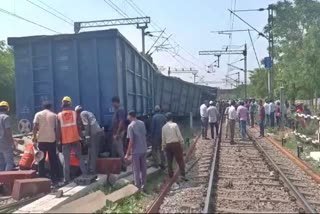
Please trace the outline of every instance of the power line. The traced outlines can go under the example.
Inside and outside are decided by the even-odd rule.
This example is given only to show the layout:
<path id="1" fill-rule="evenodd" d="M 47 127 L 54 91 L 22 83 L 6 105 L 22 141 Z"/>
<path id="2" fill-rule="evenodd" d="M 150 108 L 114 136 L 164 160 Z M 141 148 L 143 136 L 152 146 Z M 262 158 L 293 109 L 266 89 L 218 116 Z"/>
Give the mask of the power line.
<path id="1" fill-rule="evenodd" d="M 59 16 L 58 16 L 55 14 L 46 9 L 39 5 L 29 0 L 26 0 L 27 2 L 43 10 L 59 19 L 73 26 L 73 23 Z"/>
<path id="2" fill-rule="evenodd" d="M 248 32 L 250 39 L 254 52 L 258 65 L 261 70 L 261 66 L 257 55 L 255 47 L 253 41 L 250 31 L 248 29 Z"/>
<path id="3" fill-rule="evenodd" d="M 230 30 L 232 31 L 234 27 L 234 15 L 232 14 L 230 14 Z M 236 8 L 236 0 L 232 1 L 231 2 L 231 9 L 233 8 L 234 11 Z M 231 46 L 233 41 L 233 37 L 232 32 L 229 37 L 229 46 Z M 228 63 L 230 63 L 231 57 L 229 54 L 228 59 Z M 227 73 L 231 72 L 230 71 L 230 69 L 228 66 L 228 70 Z"/>
<path id="4" fill-rule="evenodd" d="M 146 16 L 145 12 L 135 3 L 131 0 L 126 0 L 126 1 L 139 15 Z M 174 43 L 190 56 L 198 61 L 200 59 L 198 59 L 183 47 L 175 40 L 172 38 L 170 38 Z M 156 21 L 151 21 L 156 24 L 153 25 L 152 23 L 150 25 L 156 30 L 161 30 L 162 32 L 162 28 L 158 25 L 154 22 Z M 185 60 L 186 61 L 190 63 L 199 68 L 200 68 L 199 65 L 195 65 L 195 63 L 191 61 L 184 58 Z M 164 32 L 165 35 L 168 36 L 170 36 L 166 33 L 168 32 Z"/>
<path id="5" fill-rule="evenodd" d="M 54 11 L 66 19 L 67 19 L 73 23 L 74 21 L 74 20 L 68 17 L 51 6 L 41 0 L 36 0 L 41 3 L 50 9 Z"/>
<path id="6" fill-rule="evenodd" d="M 58 32 L 52 29 L 40 24 L 30 20 L 18 15 L 8 11 L 4 9 L 0 8 L 0 12 L 4 13 L 8 15 L 12 16 L 25 21 L 35 25 L 42 28 L 58 34 L 61 32 Z"/>
<path id="7" fill-rule="evenodd" d="M 105 4 L 106 3 L 117 12 L 122 16 L 126 18 L 130 17 L 120 8 L 111 0 L 104 0 Z"/>

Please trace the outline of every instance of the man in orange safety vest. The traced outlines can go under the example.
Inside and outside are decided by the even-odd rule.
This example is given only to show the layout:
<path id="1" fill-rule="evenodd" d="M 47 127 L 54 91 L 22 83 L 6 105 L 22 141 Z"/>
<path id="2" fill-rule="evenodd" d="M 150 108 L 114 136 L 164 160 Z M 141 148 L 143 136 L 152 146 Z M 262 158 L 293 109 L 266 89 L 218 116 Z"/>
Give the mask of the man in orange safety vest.
<path id="1" fill-rule="evenodd" d="M 57 135 L 62 145 L 62 152 L 64 159 L 63 167 L 64 181 L 67 184 L 70 180 L 70 154 L 71 150 L 73 150 L 80 163 L 80 167 L 82 174 L 87 174 L 85 165 L 84 160 L 82 156 L 80 147 L 81 131 L 81 125 L 80 120 L 78 120 L 76 112 L 71 109 L 71 104 L 72 102 L 70 97 L 67 96 L 62 99 L 62 111 L 58 115 L 58 131 Z"/>

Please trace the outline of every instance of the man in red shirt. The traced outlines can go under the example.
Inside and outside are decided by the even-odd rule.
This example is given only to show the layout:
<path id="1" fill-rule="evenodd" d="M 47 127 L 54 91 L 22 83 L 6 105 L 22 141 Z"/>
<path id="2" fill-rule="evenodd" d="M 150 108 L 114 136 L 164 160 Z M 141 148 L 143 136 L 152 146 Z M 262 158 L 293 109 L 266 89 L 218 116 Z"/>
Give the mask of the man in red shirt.
<path id="1" fill-rule="evenodd" d="M 262 100 L 260 100 L 259 103 L 260 108 L 259 109 L 259 116 L 260 120 L 259 124 L 260 128 L 260 136 L 258 137 L 264 137 L 264 130 L 265 114 L 265 110 Z"/>

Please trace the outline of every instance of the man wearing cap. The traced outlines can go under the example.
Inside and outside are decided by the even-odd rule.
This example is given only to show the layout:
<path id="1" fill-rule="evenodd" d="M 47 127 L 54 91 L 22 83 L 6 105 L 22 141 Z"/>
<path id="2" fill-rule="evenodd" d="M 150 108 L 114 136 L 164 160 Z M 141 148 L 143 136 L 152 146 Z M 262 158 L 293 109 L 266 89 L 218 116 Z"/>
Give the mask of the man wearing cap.
<path id="1" fill-rule="evenodd" d="M 0 104 L 0 171 L 9 171 L 13 169 L 14 167 L 14 161 L 13 154 L 14 142 L 12 134 L 11 125 L 11 123 L 9 115 L 7 114 L 10 109 L 9 104 L 5 101 L 1 101 Z"/>
<path id="2" fill-rule="evenodd" d="M 185 165 L 183 157 L 183 145 L 184 141 L 180 131 L 179 127 L 176 122 L 175 124 L 173 121 L 173 117 L 171 113 L 166 113 L 167 123 L 163 126 L 162 131 L 162 149 L 165 150 L 167 157 L 169 178 L 173 177 L 174 173 L 173 168 L 173 158 L 175 158 L 180 170 L 181 178 L 182 180 L 187 181 L 186 177 L 185 176 Z"/>
<path id="3" fill-rule="evenodd" d="M 57 117 L 58 119 L 58 126 L 57 130 L 58 130 L 57 136 L 60 141 L 62 145 L 62 151 L 64 158 L 63 168 L 64 178 L 64 182 L 67 183 L 70 181 L 70 153 L 72 149 L 75 153 L 76 157 L 80 160 L 80 166 L 82 174 L 87 174 L 86 170 L 80 147 L 81 131 L 81 122 L 77 119 L 77 115 L 75 111 L 71 110 L 71 104 L 72 102 L 70 97 L 67 96 L 62 99 L 62 112 L 59 113 Z"/>
<path id="4" fill-rule="evenodd" d="M 33 139 L 34 147 L 37 148 L 44 153 L 44 157 L 48 155 L 50 162 L 50 175 L 53 182 L 56 183 L 58 180 L 59 173 L 58 168 L 59 170 L 58 160 L 56 150 L 56 134 L 57 118 L 56 114 L 51 111 L 51 103 L 46 100 L 43 104 L 43 110 L 35 114 L 33 124 Z M 46 173 L 45 170 L 45 159 L 43 158 L 39 161 L 38 168 L 39 176 L 44 178 Z"/>
<path id="5" fill-rule="evenodd" d="M 212 101 L 210 101 L 209 105 L 210 105 L 207 111 L 208 111 L 209 125 L 210 123 L 211 133 L 211 138 L 214 139 L 214 127 L 216 130 L 216 136 L 218 136 L 218 131 L 219 127 L 218 120 L 219 114 L 217 109 L 215 105 L 217 105 Z"/>
<path id="6" fill-rule="evenodd" d="M 151 128 L 152 148 L 152 154 L 155 167 L 159 167 L 160 166 L 163 170 L 165 166 L 165 160 L 164 153 L 162 150 L 162 128 L 165 124 L 166 122 L 166 118 L 160 111 L 160 106 L 156 105 L 155 108 L 155 113 L 153 117 L 152 116 Z M 160 165 L 159 163 L 160 160 Z"/>
<path id="7" fill-rule="evenodd" d="M 130 111 L 128 115 L 128 119 L 130 122 L 127 132 L 127 138 L 129 139 L 129 143 L 126 154 L 125 159 L 128 160 L 129 156 L 132 155 L 132 163 L 134 179 L 135 186 L 140 190 L 145 191 L 146 177 L 147 173 L 147 164 L 146 160 L 147 152 L 147 146 L 146 137 L 147 131 L 144 123 L 136 118 L 136 114 L 134 111 Z"/>
<path id="8" fill-rule="evenodd" d="M 96 160 L 99 154 L 100 143 L 102 138 L 103 132 L 103 131 L 97 121 L 95 115 L 91 112 L 84 110 L 83 110 L 82 106 L 78 105 L 75 109 L 76 112 L 78 117 L 81 118 L 82 124 L 84 125 L 85 129 L 85 139 L 88 144 L 88 152 L 89 156 L 88 165 L 88 173 L 91 174 L 96 174 Z"/>

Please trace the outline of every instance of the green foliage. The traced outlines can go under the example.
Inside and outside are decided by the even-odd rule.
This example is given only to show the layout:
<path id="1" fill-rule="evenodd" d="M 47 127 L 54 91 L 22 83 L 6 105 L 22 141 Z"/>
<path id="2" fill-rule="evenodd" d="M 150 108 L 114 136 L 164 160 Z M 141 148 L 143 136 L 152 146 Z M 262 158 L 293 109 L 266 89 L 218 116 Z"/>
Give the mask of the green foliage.
<path id="1" fill-rule="evenodd" d="M 274 11 L 273 26 L 265 26 L 265 33 L 268 34 L 268 29 L 272 30 L 274 41 L 274 94 L 276 98 L 279 93 L 281 85 L 283 86 L 288 99 L 294 101 L 297 99 L 311 99 L 320 95 L 320 18 L 320 2 L 313 0 L 298 0 L 286 1 L 280 1 L 273 5 Z M 250 78 L 250 82 L 248 96 L 253 96 L 259 98 L 265 98 L 267 95 L 267 72 L 263 69 L 255 69 Z"/>
<path id="2" fill-rule="evenodd" d="M 257 69 L 253 71 L 249 78 L 250 79 L 249 92 L 250 97 L 255 97 L 264 99 L 265 98 L 268 96 L 267 79 L 268 71 L 265 69 Z"/>
<path id="3" fill-rule="evenodd" d="M 0 100 L 5 100 L 9 102 L 11 106 L 11 111 L 14 111 L 15 107 L 14 108 L 15 104 L 14 79 L 14 71 L 13 54 L 12 49 L 7 46 L 4 41 L 0 41 L 0 93 Z"/>

